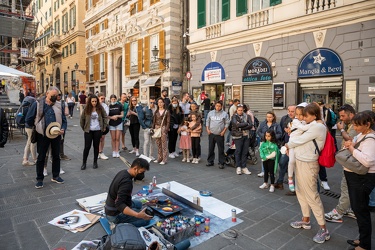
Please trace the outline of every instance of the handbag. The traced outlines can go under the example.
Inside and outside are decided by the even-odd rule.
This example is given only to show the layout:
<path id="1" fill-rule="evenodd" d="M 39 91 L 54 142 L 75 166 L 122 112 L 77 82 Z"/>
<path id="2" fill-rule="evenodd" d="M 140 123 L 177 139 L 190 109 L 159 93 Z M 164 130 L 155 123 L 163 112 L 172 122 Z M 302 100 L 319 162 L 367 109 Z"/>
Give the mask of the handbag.
<path id="1" fill-rule="evenodd" d="M 337 162 L 344 166 L 346 168 L 355 173 L 359 175 L 366 175 L 368 171 L 370 169 L 366 167 L 356 159 L 348 149 L 343 149 L 339 150 L 335 157 Z M 365 135 L 365 137 L 355 144 L 354 148 L 356 149 L 359 147 L 360 143 L 367 139 L 372 138 L 370 139 L 375 139 L 374 137 L 366 137 Z"/>
<path id="2" fill-rule="evenodd" d="M 37 141 L 37 136 L 38 132 L 36 130 L 36 126 L 34 125 L 32 129 L 31 137 L 30 139 L 31 143 L 36 143 Z M 44 115 L 44 112 L 41 117 L 38 122 L 38 123 L 43 119 Z"/>
<path id="3" fill-rule="evenodd" d="M 154 132 L 152 136 L 152 138 L 156 139 L 157 138 L 161 138 L 162 133 L 162 126 L 164 121 L 166 111 L 164 111 L 163 120 L 162 118 L 161 127 L 159 128 L 157 128 L 153 129 L 153 133 Z"/>
<path id="4" fill-rule="evenodd" d="M 125 119 L 124 122 L 124 126 L 130 126 L 130 119 Z"/>

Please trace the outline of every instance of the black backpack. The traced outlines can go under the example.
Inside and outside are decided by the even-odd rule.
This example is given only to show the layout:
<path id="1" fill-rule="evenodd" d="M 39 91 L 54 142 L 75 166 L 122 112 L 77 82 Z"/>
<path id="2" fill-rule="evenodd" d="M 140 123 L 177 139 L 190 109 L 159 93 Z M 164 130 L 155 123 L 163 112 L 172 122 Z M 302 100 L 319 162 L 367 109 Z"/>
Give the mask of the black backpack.
<path id="1" fill-rule="evenodd" d="M 113 231 L 113 235 L 107 235 L 103 236 L 101 241 L 99 244 L 97 249 L 102 250 L 120 250 L 118 249 L 127 250 L 145 250 L 147 247 L 138 229 L 134 225 L 127 223 L 121 223 L 116 226 Z"/>
<path id="2" fill-rule="evenodd" d="M 35 98 L 31 96 L 26 96 L 28 97 L 25 97 L 16 113 L 16 118 L 15 118 L 17 126 L 20 128 L 25 128 L 25 119 L 28 111 L 30 107 L 36 100 Z"/>

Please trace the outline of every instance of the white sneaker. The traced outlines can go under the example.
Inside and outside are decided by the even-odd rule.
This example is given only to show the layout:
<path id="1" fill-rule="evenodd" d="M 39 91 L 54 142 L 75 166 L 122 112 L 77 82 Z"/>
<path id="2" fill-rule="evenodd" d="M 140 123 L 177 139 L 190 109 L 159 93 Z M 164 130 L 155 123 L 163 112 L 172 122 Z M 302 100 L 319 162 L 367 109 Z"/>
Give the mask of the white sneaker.
<path id="1" fill-rule="evenodd" d="M 179 153 L 177 152 L 173 152 L 174 156 L 177 157 L 179 156 Z"/>
<path id="2" fill-rule="evenodd" d="M 132 154 L 136 152 L 134 149 L 128 152 L 130 153 L 131 154 Z"/>
<path id="3" fill-rule="evenodd" d="M 268 188 L 268 184 L 264 183 L 260 186 L 258 187 L 261 189 L 267 189 Z"/>
<path id="4" fill-rule="evenodd" d="M 271 185 L 269 191 L 270 192 L 274 192 L 275 190 L 275 189 L 274 185 Z"/>
<path id="5" fill-rule="evenodd" d="M 250 175 L 251 175 L 251 172 L 247 169 L 249 168 L 244 167 L 246 168 L 242 168 L 242 170 L 241 170 L 243 174 Z"/>
<path id="6" fill-rule="evenodd" d="M 167 164 L 163 161 L 158 164 L 163 165 Z"/>
<path id="7" fill-rule="evenodd" d="M 61 167 L 60 170 L 60 174 L 65 174 L 65 172 Z"/>
<path id="8" fill-rule="evenodd" d="M 237 167 L 236 170 L 237 175 L 241 175 L 242 174 L 241 167 Z"/>
<path id="9" fill-rule="evenodd" d="M 43 173 L 44 176 L 47 176 L 48 174 L 47 170 L 48 169 L 44 168 Z"/>
<path id="10" fill-rule="evenodd" d="M 264 177 L 264 172 L 262 172 L 257 175 L 259 177 Z"/>
<path id="11" fill-rule="evenodd" d="M 200 160 L 200 158 L 196 158 L 196 159 L 195 163 L 198 164 Z"/>
<path id="12" fill-rule="evenodd" d="M 190 158 L 187 158 L 186 162 L 189 163 L 190 163 Z"/>
<path id="13" fill-rule="evenodd" d="M 120 156 L 119 152 L 116 152 L 116 157 L 119 158 L 120 158 Z"/>
<path id="14" fill-rule="evenodd" d="M 321 186 L 322 186 L 324 190 L 329 191 L 330 189 L 330 188 L 327 181 L 321 181 Z"/>
<path id="15" fill-rule="evenodd" d="M 156 159 L 152 162 L 157 163 L 158 163 L 158 160 Z"/>
<path id="16" fill-rule="evenodd" d="M 182 162 L 186 162 L 186 158 L 184 158 L 183 157 Z"/>
<path id="17" fill-rule="evenodd" d="M 174 153 L 170 153 L 169 155 L 169 159 L 170 158 L 174 159 L 175 158 L 175 154 Z"/>
<path id="18" fill-rule="evenodd" d="M 136 150 L 136 156 L 137 158 L 140 154 L 139 155 L 139 150 Z"/>
<path id="19" fill-rule="evenodd" d="M 98 156 L 99 159 L 108 160 L 108 157 L 103 153 L 99 153 L 99 158 Z"/>
<path id="20" fill-rule="evenodd" d="M 195 164 L 197 159 L 195 158 L 193 158 L 192 163 L 194 163 Z"/>
<path id="21" fill-rule="evenodd" d="M 117 155 L 115 151 L 113 151 L 112 156 L 114 158 L 116 158 Z"/>
<path id="22" fill-rule="evenodd" d="M 156 158 L 152 156 L 149 156 L 149 157 L 152 161 L 156 160 Z"/>

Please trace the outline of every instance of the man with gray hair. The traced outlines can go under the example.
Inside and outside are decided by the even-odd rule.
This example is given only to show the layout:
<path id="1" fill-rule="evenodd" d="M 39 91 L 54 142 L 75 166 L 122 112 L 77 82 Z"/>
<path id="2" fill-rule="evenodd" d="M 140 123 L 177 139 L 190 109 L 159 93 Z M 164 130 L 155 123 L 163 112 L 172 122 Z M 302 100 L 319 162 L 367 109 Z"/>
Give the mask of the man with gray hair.
<path id="1" fill-rule="evenodd" d="M 43 172 L 46 155 L 49 147 L 51 146 L 52 162 L 52 177 L 51 181 L 60 184 L 64 183 L 64 180 L 59 176 L 60 172 L 60 145 L 61 137 L 64 133 L 67 127 L 67 121 L 61 103 L 56 100 L 60 92 L 58 88 L 53 86 L 48 89 L 45 96 L 33 103 L 29 110 L 25 119 L 25 123 L 31 128 L 35 125 L 37 133 L 37 148 L 38 156 L 36 166 L 37 177 L 36 178 L 37 182 L 35 186 L 38 189 L 43 188 L 43 183 L 44 177 Z"/>

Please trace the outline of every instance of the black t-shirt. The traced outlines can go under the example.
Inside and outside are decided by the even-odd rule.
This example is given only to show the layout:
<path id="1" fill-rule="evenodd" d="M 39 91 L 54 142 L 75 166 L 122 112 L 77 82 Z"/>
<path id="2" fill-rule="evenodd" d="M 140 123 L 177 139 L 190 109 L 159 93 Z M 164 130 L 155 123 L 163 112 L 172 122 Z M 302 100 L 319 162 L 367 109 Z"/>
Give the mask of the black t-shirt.
<path id="1" fill-rule="evenodd" d="M 105 214 L 111 216 L 115 216 L 123 212 L 126 207 L 132 207 L 132 198 L 133 182 L 133 178 L 126 169 L 117 173 L 112 182 L 109 188 L 107 199 L 106 198 Z"/>
<path id="2" fill-rule="evenodd" d="M 210 101 L 211 102 L 209 98 L 208 97 L 203 100 L 204 110 L 210 110 L 211 105 Z"/>
<path id="3" fill-rule="evenodd" d="M 117 103 L 113 104 L 115 105 L 110 104 L 109 107 L 109 115 L 107 116 L 121 115 L 121 113 L 123 110 L 123 106 L 121 104 Z M 109 125 L 112 126 L 117 126 L 121 124 L 122 120 L 121 118 L 116 119 L 118 120 L 114 120 L 110 119 L 109 121 Z"/>

